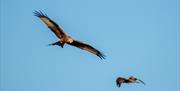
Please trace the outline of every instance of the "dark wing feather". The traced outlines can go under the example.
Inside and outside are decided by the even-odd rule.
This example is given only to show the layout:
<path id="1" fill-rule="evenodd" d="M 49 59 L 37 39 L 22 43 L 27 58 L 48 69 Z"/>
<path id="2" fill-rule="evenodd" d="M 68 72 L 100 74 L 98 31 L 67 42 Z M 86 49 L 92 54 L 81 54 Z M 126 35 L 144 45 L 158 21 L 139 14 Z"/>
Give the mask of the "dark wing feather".
<path id="1" fill-rule="evenodd" d="M 79 41 L 73 40 L 73 42 L 71 43 L 67 43 L 70 45 L 80 48 L 80 49 L 88 51 L 96 55 L 102 59 L 105 59 L 105 54 L 104 56 L 101 52 L 89 45 L 81 42 Z"/>
<path id="2" fill-rule="evenodd" d="M 34 15 L 40 18 L 52 31 L 52 33 L 53 31 L 58 38 L 62 38 L 65 34 L 66 35 L 62 28 L 61 28 L 53 21 L 45 14 L 44 15 L 41 11 L 37 12 L 39 11 L 36 11 L 35 10 Z"/>
<path id="3" fill-rule="evenodd" d="M 146 85 L 145 84 L 142 80 L 138 79 L 136 80 L 140 81 L 142 84 Z"/>
<path id="4" fill-rule="evenodd" d="M 119 88 L 123 82 L 124 83 L 126 79 L 121 77 L 118 77 L 116 81 L 116 84 Z"/>

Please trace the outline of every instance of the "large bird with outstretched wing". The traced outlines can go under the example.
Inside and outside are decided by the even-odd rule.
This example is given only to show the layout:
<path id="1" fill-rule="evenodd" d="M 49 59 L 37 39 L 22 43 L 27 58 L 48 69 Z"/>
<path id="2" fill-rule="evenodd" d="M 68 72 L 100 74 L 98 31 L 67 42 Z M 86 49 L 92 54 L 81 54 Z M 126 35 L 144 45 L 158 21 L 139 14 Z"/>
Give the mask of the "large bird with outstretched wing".
<path id="1" fill-rule="evenodd" d="M 66 34 L 60 26 L 59 26 L 53 21 L 45 14 L 44 15 L 41 11 L 37 12 L 39 11 L 36 11 L 35 10 L 34 15 L 40 18 L 50 29 L 59 39 L 57 42 L 49 44 L 50 45 L 57 45 L 62 47 L 62 49 L 65 43 L 68 44 L 72 46 L 74 46 L 83 50 L 85 50 L 96 55 L 102 59 L 105 59 L 105 55 L 101 52 L 96 49 L 90 45 L 82 42 L 80 41 L 75 40 L 71 37 Z"/>

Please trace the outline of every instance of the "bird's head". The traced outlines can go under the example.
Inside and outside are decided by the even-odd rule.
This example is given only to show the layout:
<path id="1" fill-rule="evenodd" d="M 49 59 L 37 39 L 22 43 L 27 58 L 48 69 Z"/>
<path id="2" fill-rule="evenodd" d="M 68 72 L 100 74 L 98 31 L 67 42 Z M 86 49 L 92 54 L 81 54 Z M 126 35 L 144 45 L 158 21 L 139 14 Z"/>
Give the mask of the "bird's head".
<path id="1" fill-rule="evenodd" d="M 128 80 L 133 83 L 140 83 L 136 81 L 138 79 L 132 76 L 131 77 L 130 76 Z"/>
<path id="2" fill-rule="evenodd" d="M 141 83 L 145 85 L 145 83 L 141 80 L 132 76 L 128 78 L 130 79 L 129 80 L 132 82 L 137 83 Z"/>
<path id="3" fill-rule="evenodd" d="M 133 80 L 137 80 L 138 79 L 132 76 L 130 76 L 129 79 Z"/>

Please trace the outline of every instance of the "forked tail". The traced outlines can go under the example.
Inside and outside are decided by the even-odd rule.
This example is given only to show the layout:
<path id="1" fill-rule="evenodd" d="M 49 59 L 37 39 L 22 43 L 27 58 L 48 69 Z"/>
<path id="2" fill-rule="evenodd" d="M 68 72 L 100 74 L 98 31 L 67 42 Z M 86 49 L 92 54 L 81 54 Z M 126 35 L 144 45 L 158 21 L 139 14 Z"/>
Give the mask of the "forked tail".
<path id="1" fill-rule="evenodd" d="M 51 46 L 57 45 L 62 47 L 63 49 L 64 43 L 61 43 L 60 41 L 56 41 L 58 42 L 55 42 L 48 45 Z"/>

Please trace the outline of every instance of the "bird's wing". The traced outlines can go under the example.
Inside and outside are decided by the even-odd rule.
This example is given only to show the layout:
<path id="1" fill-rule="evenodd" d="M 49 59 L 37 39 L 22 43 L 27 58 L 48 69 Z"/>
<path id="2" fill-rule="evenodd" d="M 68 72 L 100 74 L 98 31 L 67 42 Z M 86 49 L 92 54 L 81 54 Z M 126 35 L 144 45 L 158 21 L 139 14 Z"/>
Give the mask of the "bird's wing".
<path id="1" fill-rule="evenodd" d="M 41 11 L 37 12 L 39 11 L 35 11 L 34 14 L 36 16 L 40 18 L 52 31 L 53 32 L 54 32 L 57 37 L 61 39 L 62 37 L 66 35 L 62 28 L 61 28 L 53 21 L 45 14 L 44 15 Z"/>
<path id="2" fill-rule="evenodd" d="M 101 59 L 105 59 L 105 55 L 102 54 L 104 53 L 102 53 L 96 49 L 89 45 L 85 43 L 75 40 L 74 39 L 72 43 L 66 43 L 73 46 L 74 46 L 83 50 L 89 51 L 89 52 L 94 54 L 101 58 Z"/>
<path id="3" fill-rule="evenodd" d="M 137 79 L 139 81 L 143 84 L 145 85 L 145 82 L 141 81 L 143 80 Z"/>
<path id="4" fill-rule="evenodd" d="M 118 77 L 116 81 L 116 84 L 119 88 L 123 82 L 124 83 L 126 79 L 121 77 Z"/>

